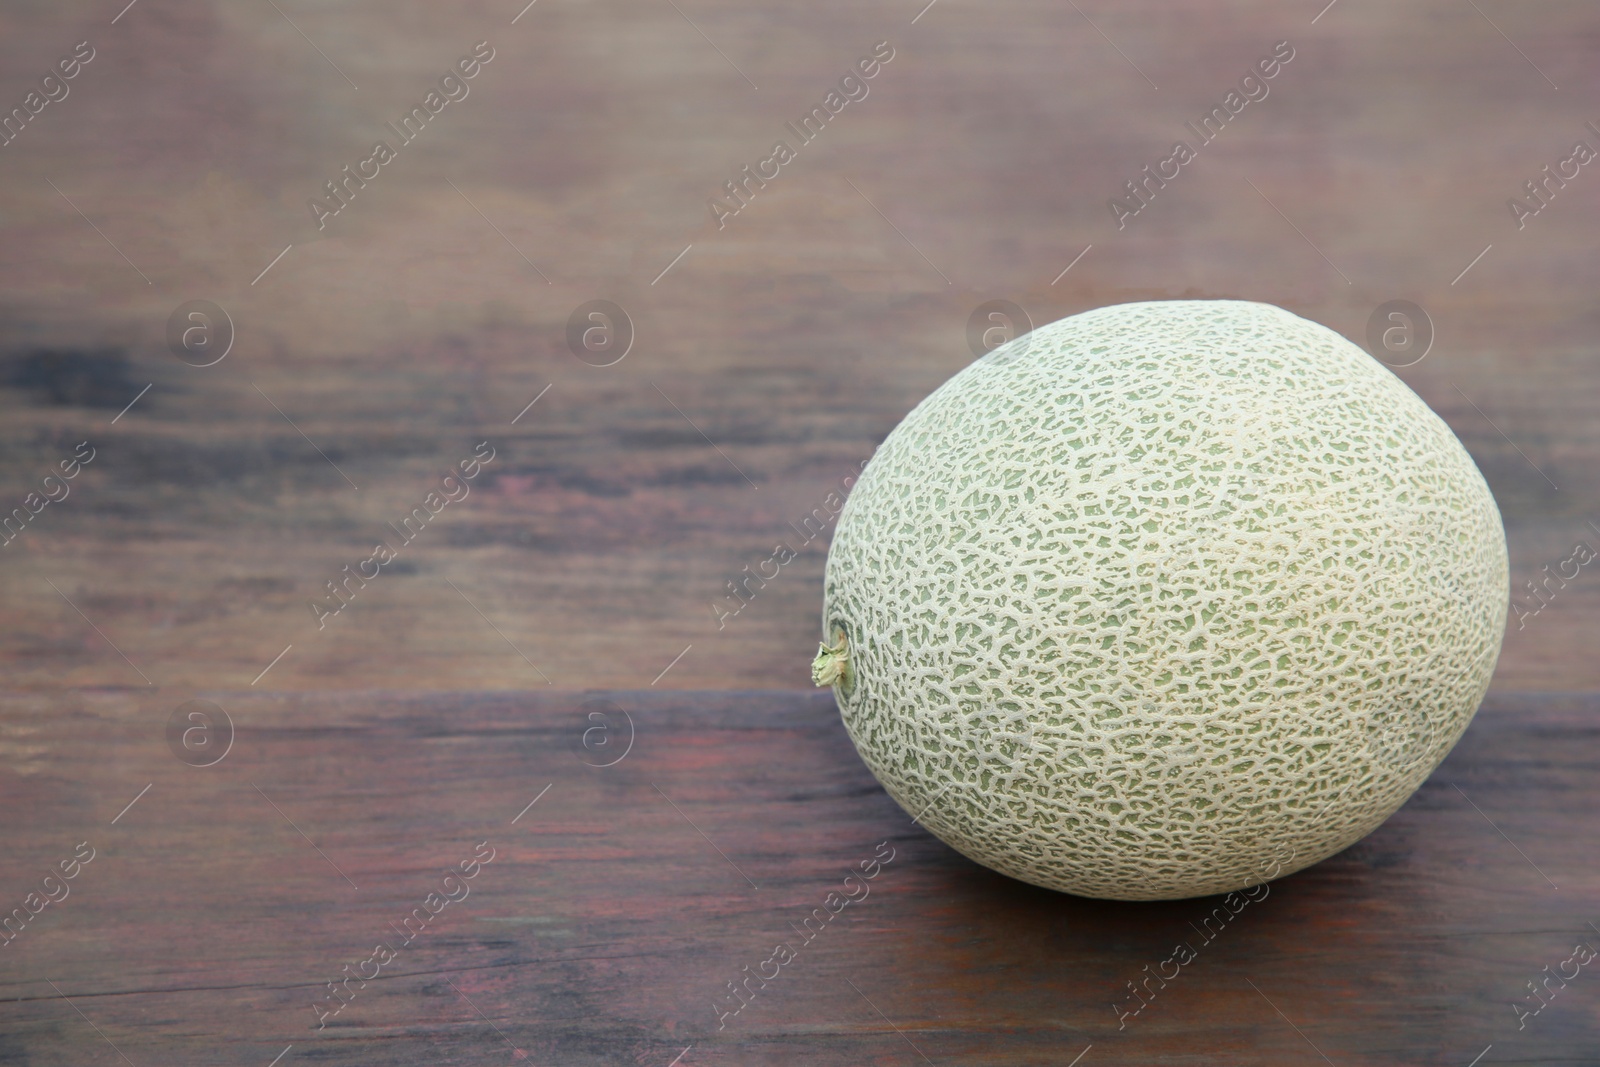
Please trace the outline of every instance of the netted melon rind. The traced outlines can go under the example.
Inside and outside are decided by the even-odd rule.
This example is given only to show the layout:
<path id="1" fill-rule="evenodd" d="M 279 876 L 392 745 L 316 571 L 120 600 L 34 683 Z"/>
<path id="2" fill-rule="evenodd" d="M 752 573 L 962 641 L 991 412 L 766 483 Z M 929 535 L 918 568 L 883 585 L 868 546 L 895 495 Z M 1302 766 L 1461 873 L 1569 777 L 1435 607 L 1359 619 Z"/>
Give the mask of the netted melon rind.
<path id="1" fill-rule="evenodd" d="M 1388 370 L 1336 333 L 1272 306 L 1235 300 L 1122 304 L 1059 320 L 976 361 L 917 406 L 882 444 L 847 500 L 830 549 L 825 580 L 824 636 L 848 635 L 853 686 L 835 691 L 847 729 L 866 764 L 904 809 L 956 850 L 1013 878 L 1074 894 L 1121 899 L 1171 899 L 1233 890 L 1318 862 L 1371 832 L 1411 795 L 1463 733 L 1488 687 L 1504 628 L 1509 581 L 1501 516 L 1477 468 L 1446 424 Z"/>

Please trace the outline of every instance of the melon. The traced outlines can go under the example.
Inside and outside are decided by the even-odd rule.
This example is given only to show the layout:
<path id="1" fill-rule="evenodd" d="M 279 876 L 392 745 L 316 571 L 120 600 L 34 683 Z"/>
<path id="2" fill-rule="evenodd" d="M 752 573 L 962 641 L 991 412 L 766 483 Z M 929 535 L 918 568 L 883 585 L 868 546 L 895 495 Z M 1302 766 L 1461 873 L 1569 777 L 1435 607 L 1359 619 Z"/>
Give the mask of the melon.
<path id="1" fill-rule="evenodd" d="M 966 857 L 1015 879 L 1071 894 L 1125 900 L 1176 899 L 1238 890 L 1319 862 L 1372 832 L 1418 788 L 1460 737 L 1487 692 L 1508 609 L 1508 557 L 1500 515 L 1482 475 L 1449 427 L 1386 367 L 1333 331 L 1266 303 L 1188 300 L 1120 304 L 1065 318 L 1001 346 L 962 370 L 913 409 L 879 447 L 846 501 L 827 557 L 817 684 L 831 686 L 850 739 L 886 792 L 929 831 Z"/>

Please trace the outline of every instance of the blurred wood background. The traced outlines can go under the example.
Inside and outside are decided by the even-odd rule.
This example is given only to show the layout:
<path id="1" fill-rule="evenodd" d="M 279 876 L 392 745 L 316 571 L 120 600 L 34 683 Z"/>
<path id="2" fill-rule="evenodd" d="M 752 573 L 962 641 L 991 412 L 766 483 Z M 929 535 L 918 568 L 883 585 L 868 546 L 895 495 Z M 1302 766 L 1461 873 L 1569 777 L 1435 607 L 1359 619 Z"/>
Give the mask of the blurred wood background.
<path id="1" fill-rule="evenodd" d="M 0 344 L 6 363 L 0 469 L 9 510 L 80 440 L 99 449 L 94 464 L 3 553 L 4 665 L 16 688 L 145 686 L 111 642 L 158 687 L 242 689 L 287 645 L 295 646 L 258 685 L 299 690 L 400 685 L 454 691 L 546 684 L 444 581 L 450 578 L 557 687 L 644 686 L 691 643 L 661 687 L 803 687 L 815 636 L 825 544 L 819 540 L 720 632 L 710 605 L 866 456 L 909 408 L 968 361 L 966 318 L 985 299 L 1012 299 L 1037 323 L 1126 299 L 1228 295 L 1278 303 L 1363 343 L 1369 314 L 1387 299 L 1412 299 L 1429 311 L 1437 337 L 1425 360 L 1396 372 L 1454 427 L 1495 489 L 1511 540 L 1514 584 L 1567 555 L 1600 516 L 1595 211 L 1600 179 L 1588 166 L 1520 231 L 1505 203 L 1599 121 L 1593 9 L 1580 3 L 1370 5 L 1263 5 L 938 4 L 926 11 L 838 3 L 793 10 L 724 4 L 542 0 L 519 18 L 499 4 L 286 6 L 140 1 L 113 25 L 102 4 L 9 3 L 0 15 L 0 102 L 19 102 L 61 54 L 89 39 L 97 56 L 0 154 Z M 1497 684 L 1519 690 L 1600 687 L 1600 658 L 1582 654 L 1600 585 L 1585 574 L 1505 645 Z M 468 501 L 451 508 L 321 632 L 307 604 L 485 438 L 499 455 Z M 1269 88 L 1120 232 L 1105 204 L 1282 39 L 1296 50 Z M 719 232 L 705 204 L 882 39 L 896 50 L 869 88 Z M 496 51 L 477 78 L 320 233 L 306 205 L 481 39 Z M 167 351 L 166 320 L 182 302 L 204 298 L 225 307 L 238 336 L 226 360 L 196 369 Z M 621 304 L 638 334 L 625 360 L 601 369 L 566 348 L 567 316 L 593 298 Z M 111 357 L 86 380 L 27 373 L 32 353 Z"/>
<path id="2" fill-rule="evenodd" d="M 1600 535 L 1596 165 L 1585 165 L 1520 226 L 1506 203 L 1584 142 L 1600 150 L 1600 19 L 1583 2 L 1075 3 L 737 5 L 720 0 L 553 0 L 404 5 L 10 0 L 0 11 L 0 116 L 85 40 L 95 56 L 0 152 L 0 515 L 10 513 L 84 440 L 95 459 L 0 552 L 0 781 L 8 871 L 43 870 L 85 837 L 109 842 L 71 898 L 0 961 L 0 1063 L 113 1062 L 114 1052 L 42 982 L 49 977 L 140 1062 L 214 1062 L 243 1002 L 268 1013 L 250 1057 L 314 1039 L 330 1062 L 417 1062 L 446 1046 L 388 1039 L 442 1025 L 448 985 L 381 1000 L 369 1045 L 303 1037 L 305 984 L 330 980 L 362 931 L 310 847 L 250 790 L 246 769 L 307 831 L 380 885 L 375 922 L 546 782 L 554 815 L 482 899 L 533 883 L 549 911 L 506 898 L 494 937 L 463 920 L 426 972 L 486 967 L 460 988 L 541 1061 L 666 1063 L 701 1032 L 683 1020 L 760 950 L 776 904 L 734 904 L 744 884 L 653 851 L 652 834 L 689 830 L 646 782 L 534 775 L 543 730 L 581 737 L 585 691 L 640 709 L 683 787 L 655 780 L 729 852 L 790 880 L 782 906 L 811 906 L 822 867 L 892 836 L 907 862 L 886 877 L 908 910 L 863 911 L 875 961 L 834 960 L 934 1062 L 1066 1063 L 1107 1028 L 1103 1006 L 1188 912 L 1092 905 L 989 878 L 911 827 L 864 774 L 825 702 L 808 688 L 827 537 L 817 538 L 735 618 L 716 623 L 726 582 L 768 557 L 917 402 L 972 359 L 966 323 L 981 302 L 1011 300 L 1036 324 L 1122 300 L 1222 296 L 1274 302 L 1364 343 L 1373 309 L 1399 298 L 1426 308 L 1436 336 L 1425 359 L 1396 371 L 1458 434 L 1489 480 L 1507 525 L 1514 589 Z M 1461 1063 L 1496 1041 L 1484 1062 L 1593 1063 L 1595 1005 L 1552 1007 L 1523 1046 L 1496 1038 L 1523 986 L 1584 923 L 1545 902 L 1527 868 L 1439 776 L 1380 834 L 1286 887 L 1279 915 L 1225 949 L 1335 1063 Z M 1588 567 L 1505 642 L 1488 711 L 1458 751 L 1464 789 L 1535 857 L 1570 850 L 1559 899 L 1583 900 L 1585 813 L 1592 808 L 1593 631 L 1600 581 Z M 1130 1063 L 1323 1062 L 1230 976 L 1114 1052 Z M 828 1002 L 769 1017 L 711 1062 L 922 1062 L 846 985 L 829 981 Z M 706 205 L 883 40 L 895 50 L 869 87 L 720 229 Z M 1295 58 L 1120 231 L 1106 204 L 1285 39 Z M 481 40 L 495 58 L 320 231 L 307 207 Z M 325 627 L 310 607 L 484 440 L 494 462 Z M 210 772 L 176 763 L 161 734 L 173 708 L 206 694 L 235 714 L 240 748 Z M 594 367 L 568 350 L 568 317 L 600 298 L 623 307 L 636 337 L 620 363 Z M 192 367 L 169 350 L 168 319 L 199 299 L 225 308 L 235 339 L 220 364 Z M 147 782 L 163 823 L 124 863 L 102 824 Z M 513 1052 L 475 1029 L 447 1052 L 461 1063 Z M 970 983 L 960 1010 L 926 992 L 953 973 Z M 673 735 L 670 716 L 726 715 L 714 730 Z M 537 1037 L 504 1016 L 512 1008 L 566 1028 Z M 908 967 L 888 990 L 852 967 Z M 15 907 L 33 875 L 0 884 Z M 937 1038 L 936 1012 L 966 1036 Z"/>

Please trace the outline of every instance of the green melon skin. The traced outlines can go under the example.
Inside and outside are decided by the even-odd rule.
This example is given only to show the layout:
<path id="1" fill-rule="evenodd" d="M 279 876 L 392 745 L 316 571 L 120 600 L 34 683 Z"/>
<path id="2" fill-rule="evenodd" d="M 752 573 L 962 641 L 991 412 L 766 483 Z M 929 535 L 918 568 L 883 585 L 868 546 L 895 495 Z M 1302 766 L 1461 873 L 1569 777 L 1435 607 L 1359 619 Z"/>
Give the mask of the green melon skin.
<path id="1" fill-rule="evenodd" d="M 1509 605 L 1507 551 L 1499 512 L 1480 473 L 1449 427 L 1389 370 L 1336 333 L 1273 306 L 1237 300 L 1124 303 L 1065 318 L 1002 346 L 961 371 L 915 408 L 880 446 L 847 500 L 828 553 L 822 637 L 847 636 L 848 668 L 832 689 L 859 755 L 893 798 L 937 837 L 976 862 L 1028 883 L 1082 896 L 1128 900 L 1174 899 L 1233 891 L 1315 864 L 1372 832 L 1416 790 L 1461 736 L 1488 690 Z"/>

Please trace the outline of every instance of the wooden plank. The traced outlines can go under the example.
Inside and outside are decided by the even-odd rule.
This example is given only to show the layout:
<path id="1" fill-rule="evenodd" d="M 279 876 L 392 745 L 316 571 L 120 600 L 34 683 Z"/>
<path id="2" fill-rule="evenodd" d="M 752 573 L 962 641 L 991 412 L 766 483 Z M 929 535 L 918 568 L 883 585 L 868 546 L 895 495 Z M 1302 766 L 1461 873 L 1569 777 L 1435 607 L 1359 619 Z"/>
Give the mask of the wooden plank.
<path id="1" fill-rule="evenodd" d="M 232 748 L 212 767 L 184 766 L 163 743 L 164 707 L 125 690 L 83 693 L 44 716 L 23 697 L 5 702 L 0 806 L 7 813 L 5 907 L 17 906 L 82 841 L 96 850 L 60 903 L 49 905 L 0 951 L 0 1044 L 7 1061 L 37 1065 L 122 1062 L 185 1064 L 268 1061 L 292 1044 L 281 1064 L 489 1062 L 616 1063 L 679 1064 L 1068 1064 L 1091 1044 L 1079 1067 L 1125 1064 L 1332 1064 L 1465 1065 L 1492 1044 L 1484 1063 L 1590 1064 L 1600 1038 L 1600 989 L 1585 969 L 1519 1032 L 1513 1006 L 1583 941 L 1598 945 L 1596 838 L 1598 697 L 1495 693 L 1444 766 L 1391 821 L 1343 854 L 1277 883 L 1205 942 L 1195 930 L 1218 900 L 1133 904 L 1079 899 L 1025 886 L 970 864 L 925 833 L 888 799 L 855 756 L 828 695 L 773 692 L 213 695 L 237 726 Z M 880 847 L 894 852 L 860 898 L 806 943 L 796 927 Z M 1131 1005 L 1126 986 L 1170 956 L 1179 939 L 1198 946 L 1196 958 L 1121 1029 L 1114 1004 Z M 397 953 L 321 1030 L 314 1006 L 348 963 L 357 972 L 380 941 Z M 715 1003 L 782 942 L 797 953 L 721 1030 Z M 456 894 L 407 945 L 393 927 L 433 892 Z M 447 883 L 444 870 L 493 849 L 473 879 Z"/>
<path id="2" fill-rule="evenodd" d="M 7 108 L 75 41 L 91 39 L 97 58 L 0 152 L 0 507 L 11 508 L 80 440 L 101 449 L 71 492 L 0 553 L 0 670 L 32 692 L 145 683 L 120 654 L 165 688 L 241 689 L 293 643 L 261 685 L 286 690 L 520 688 L 544 683 L 444 581 L 454 581 L 558 687 L 644 687 L 689 643 L 697 646 L 659 684 L 677 688 L 802 687 L 818 620 L 824 539 L 813 542 L 736 622 L 718 631 L 711 606 L 742 568 L 760 563 L 929 391 L 971 361 L 965 326 L 981 301 L 1014 299 L 1037 323 L 1127 299 L 1245 297 L 1275 302 L 1362 342 L 1376 305 L 1404 297 L 1428 308 L 1438 339 L 1423 362 L 1396 372 L 1450 422 L 1485 471 L 1506 519 L 1517 581 L 1564 557 L 1600 518 L 1600 369 L 1593 357 L 1596 216 L 1584 208 L 1589 166 L 1520 229 L 1506 201 L 1586 132 L 1580 85 L 1594 13 L 1578 0 L 1504 11 L 1341 3 L 1324 13 L 1252 0 L 1204 15 L 1174 2 L 1104 13 L 1047 0 L 894 9 L 837 3 L 795 12 L 712 0 L 535 5 L 468 2 L 445 5 L 345 3 L 302 19 L 291 8 L 134 5 L 123 16 L 44 4 L 7 5 L 0 45 Z M 1588 571 L 1507 645 L 1498 683 L 1509 689 L 1600 689 L 1600 658 L 1585 654 L 1585 623 L 1600 606 L 1600 586 Z M 471 89 L 321 230 L 305 203 L 478 39 L 498 50 Z M 1123 230 L 1106 203 L 1280 38 L 1297 50 L 1270 89 Z M 483 439 L 501 450 L 482 481 L 324 631 L 308 606 Z M 897 50 L 870 90 L 723 228 L 705 204 L 880 39 Z M 635 322 L 637 345 L 614 367 L 582 363 L 567 348 L 568 316 L 597 297 L 620 302 Z M 165 326 L 181 303 L 199 298 L 225 306 L 238 337 L 223 363 L 194 368 L 169 352 Z M 81 358 L 77 367 L 29 363 L 43 349 Z M 762 87 L 753 91 L 684 16 Z"/>

